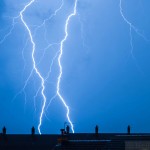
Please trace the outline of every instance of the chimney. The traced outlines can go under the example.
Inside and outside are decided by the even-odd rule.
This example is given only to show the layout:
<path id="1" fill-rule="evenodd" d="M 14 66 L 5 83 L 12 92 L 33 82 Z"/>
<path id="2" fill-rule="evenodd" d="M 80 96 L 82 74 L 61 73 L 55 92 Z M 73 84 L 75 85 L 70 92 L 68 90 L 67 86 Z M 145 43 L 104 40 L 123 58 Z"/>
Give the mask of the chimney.
<path id="1" fill-rule="evenodd" d="M 34 135 L 35 135 L 35 130 L 34 125 L 31 129 L 31 134 Z"/>
<path id="2" fill-rule="evenodd" d="M 66 134 L 69 134 L 70 132 L 70 128 L 68 124 L 66 127 Z"/>
<path id="3" fill-rule="evenodd" d="M 95 127 L 95 134 L 99 134 L 98 133 L 99 128 L 97 124 Z"/>
<path id="4" fill-rule="evenodd" d="M 127 130 L 127 134 L 130 135 L 131 128 L 130 125 L 128 125 Z"/>
<path id="5" fill-rule="evenodd" d="M 2 130 L 3 135 L 6 135 L 6 127 L 4 126 Z"/>

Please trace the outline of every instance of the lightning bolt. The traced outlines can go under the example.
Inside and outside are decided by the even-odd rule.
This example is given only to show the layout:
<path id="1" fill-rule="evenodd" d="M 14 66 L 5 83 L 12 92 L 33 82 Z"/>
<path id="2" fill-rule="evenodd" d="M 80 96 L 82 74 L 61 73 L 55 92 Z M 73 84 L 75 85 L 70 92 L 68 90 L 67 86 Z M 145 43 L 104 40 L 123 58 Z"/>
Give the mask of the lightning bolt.
<path id="1" fill-rule="evenodd" d="M 66 102 L 65 100 L 60 93 L 60 83 L 62 75 L 62 70 L 61 59 L 62 57 L 64 44 L 67 39 L 68 35 L 68 28 L 69 22 L 72 17 L 76 15 L 77 9 L 77 4 L 78 0 L 75 0 L 74 6 L 74 10 L 73 11 L 67 18 L 65 25 L 65 35 L 61 42 L 60 47 L 60 52 L 58 58 L 58 62 L 60 74 L 59 74 L 57 82 L 57 94 L 65 107 L 67 111 L 67 114 L 66 115 L 67 119 L 71 126 L 72 131 L 74 134 L 74 127 L 69 115 L 70 111 L 69 107 Z"/>
<path id="2" fill-rule="evenodd" d="M 21 10 L 20 14 L 21 20 L 25 27 L 28 32 L 32 46 L 32 56 L 33 68 L 36 74 L 37 74 L 41 81 L 41 85 L 42 89 L 41 90 L 41 94 L 43 98 L 43 104 L 41 112 L 40 117 L 38 128 L 39 134 L 41 134 L 40 128 L 42 123 L 42 118 L 44 111 L 46 101 L 46 97 L 44 93 L 45 87 L 45 83 L 44 79 L 36 66 L 36 64 L 34 56 L 35 52 L 35 48 L 36 46 L 34 41 L 33 38 L 31 30 L 30 31 L 29 27 L 25 21 L 24 18 L 23 14 L 25 13 L 26 9 L 32 5 L 35 1 L 36 0 L 32 0 L 22 9 L 24 10 Z"/>

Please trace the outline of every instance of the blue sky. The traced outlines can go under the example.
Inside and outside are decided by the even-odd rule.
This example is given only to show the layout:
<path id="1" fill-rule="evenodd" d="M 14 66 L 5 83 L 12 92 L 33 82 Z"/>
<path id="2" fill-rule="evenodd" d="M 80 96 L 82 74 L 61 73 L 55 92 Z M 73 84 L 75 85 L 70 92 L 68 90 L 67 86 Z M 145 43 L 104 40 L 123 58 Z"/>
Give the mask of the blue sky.
<path id="1" fill-rule="evenodd" d="M 121 0 L 78 0 L 77 9 L 77 15 L 71 18 L 68 28 L 69 36 L 64 44 L 63 55 L 61 60 L 63 71 L 60 86 L 60 92 L 65 99 L 70 109 L 70 117 L 74 125 L 75 132 L 93 132 L 96 124 L 99 125 L 101 132 L 126 132 L 127 125 L 130 124 L 133 132 L 150 132 L 150 108 L 149 110 L 150 102 L 150 34 L 149 1 L 135 0 L 122 0 L 122 11 L 127 20 L 137 29 L 136 31 L 131 28 L 133 51 L 131 45 L 130 27 L 121 15 L 119 5 Z M 43 101 L 41 94 L 37 92 L 40 85 L 40 81 L 37 75 L 33 73 L 26 87 L 24 92 L 20 92 L 29 76 L 33 67 L 31 55 L 32 47 L 28 33 L 20 19 L 21 18 L 17 18 L 13 29 L 11 33 L 0 45 L 0 120 L 0 129 L 5 125 L 8 129 L 8 133 L 29 133 L 32 126 L 34 125 L 38 134 L 37 127 L 39 123 L 39 117 Z M 65 22 L 67 17 L 73 10 L 74 0 L 64 0 L 64 4 L 61 10 L 52 19 L 47 22 L 45 26 L 34 32 L 37 26 L 42 24 L 43 20 L 49 17 L 61 4 L 61 0 L 42 0 L 44 1 L 37 0 L 32 6 L 28 8 L 24 14 L 24 18 L 30 28 L 33 35 L 36 46 L 35 59 L 38 64 L 38 68 L 44 78 L 46 76 L 53 58 L 60 47 L 58 43 L 63 39 Z M 45 111 L 42 122 L 41 133 L 59 133 L 61 128 L 63 128 L 66 121 L 66 109 L 57 96 L 48 106 L 50 99 L 56 94 L 56 84 L 59 71 L 57 57 L 52 65 L 50 77 L 45 81 L 45 93 L 47 100 Z M 16 17 L 23 8 L 29 1 L 7 0 L 0 2 L 0 42 L 8 34 L 12 27 L 13 17 Z M 47 49 L 44 56 L 44 49 L 50 44 L 54 44 Z M 17 92 L 21 93 L 16 96 Z M 34 98 L 37 93 L 37 97 Z"/>

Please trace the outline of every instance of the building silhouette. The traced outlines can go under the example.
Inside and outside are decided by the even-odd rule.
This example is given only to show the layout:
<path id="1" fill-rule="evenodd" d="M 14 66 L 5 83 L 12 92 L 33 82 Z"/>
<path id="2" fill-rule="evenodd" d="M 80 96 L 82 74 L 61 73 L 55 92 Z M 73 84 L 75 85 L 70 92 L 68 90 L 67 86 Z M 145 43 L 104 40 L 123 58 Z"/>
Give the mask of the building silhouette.
<path id="1" fill-rule="evenodd" d="M 21 134 L 17 135 L 13 134 L 7 134 L 7 130 L 5 126 L 2 130 L 2 132 L 0 135 L 0 150 L 150 150 L 150 134 L 146 133 L 145 134 L 141 134 L 131 133 L 131 129 L 129 125 L 127 128 L 127 132 L 125 133 L 100 133 L 99 130 L 98 126 L 95 126 L 95 131 L 92 133 L 70 133 L 70 127 L 68 126 L 67 125 L 66 129 L 61 129 L 61 133 L 59 134 L 47 134 L 41 135 L 35 134 L 35 129 L 33 126 L 31 129 L 31 134 Z"/>

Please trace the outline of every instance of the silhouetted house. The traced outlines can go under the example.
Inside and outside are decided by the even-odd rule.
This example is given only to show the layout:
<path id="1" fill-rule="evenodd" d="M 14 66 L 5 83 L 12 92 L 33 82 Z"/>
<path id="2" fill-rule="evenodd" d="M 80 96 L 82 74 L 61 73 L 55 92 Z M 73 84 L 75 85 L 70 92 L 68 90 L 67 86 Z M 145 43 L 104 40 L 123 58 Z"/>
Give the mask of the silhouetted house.
<path id="1" fill-rule="evenodd" d="M 95 133 L 74 133 L 76 134 L 69 133 L 69 128 L 66 127 L 66 131 L 63 129 L 61 129 L 61 134 L 41 135 L 39 135 L 35 134 L 35 129 L 33 126 L 31 129 L 31 134 L 21 135 L 14 135 L 6 134 L 6 128 L 3 128 L 2 132 L 0 135 L 0 150 L 150 150 L 150 134 L 134 134 L 129 132 L 130 126 L 127 127 L 127 133 L 98 133 L 98 126 L 96 126 L 95 129 Z"/>

